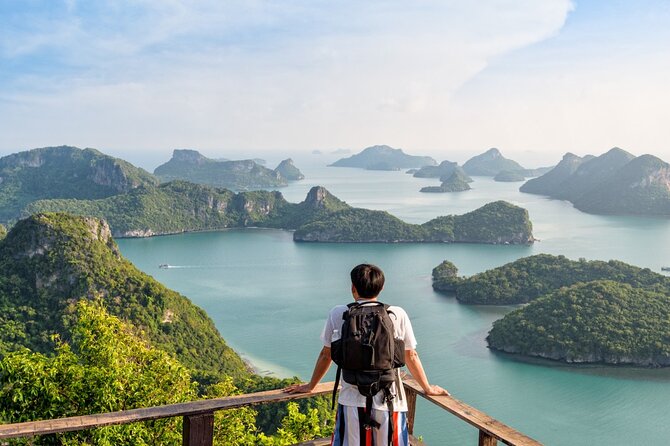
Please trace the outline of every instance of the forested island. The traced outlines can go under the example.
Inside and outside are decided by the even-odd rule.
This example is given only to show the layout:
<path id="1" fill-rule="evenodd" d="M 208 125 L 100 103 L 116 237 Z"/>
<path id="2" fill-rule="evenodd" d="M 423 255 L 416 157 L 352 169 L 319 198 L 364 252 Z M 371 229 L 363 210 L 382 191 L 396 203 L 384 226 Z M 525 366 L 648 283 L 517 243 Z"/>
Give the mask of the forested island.
<path id="1" fill-rule="evenodd" d="M 521 192 L 545 195 L 555 198 L 570 201 L 579 210 L 597 214 L 670 216 L 670 165 L 657 157 L 650 155 L 635 156 L 617 147 L 598 157 L 588 156 L 581 158 L 570 153 L 566 154 L 558 165 L 551 171 L 540 177 L 530 180 L 520 188 Z"/>
<path id="2" fill-rule="evenodd" d="M 540 254 L 519 259 L 506 265 L 476 274 L 470 277 L 458 277 L 456 267 L 448 262 L 444 262 L 442 268 L 448 268 L 450 274 L 446 275 L 437 268 L 433 273 L 433 288 L 438 291 L 454 291 L 458 300 L 463 303 L 470 304 L 497 305 L 523 304 L 564 287 L 573 285 L 577 283 L 598 280 L 611 280 L 631 285 L 638 288 L 647 288 L 655 291 L 670 293 L 670 277 L 656 273 L 647 268 L 640 268 L 617 260 L 603 261 L 571 260 L 565 257 L 546 254 Z"/>
<path id="3" fill-rule="evenodd" d="M 468 277 L 459 277 L 457 267 L 447 260 L 433 269 L 433 287 L 436 291 L 455 294 L 460 303 L 490 305 L 529 304 L 508 314 L 494 323 L 487 340 L 491 349 L 573 363 L 599 363 L 647 366 L 670 366 L 670 277 L 618 261 L 572 261 L 563 256 L 541 254 L 520 259 L 503 266 Z"/>
<path id="4" fill-rule="evenodd" d="M 657 292 L 619 282 L 599 280 L 577 284 L 556 290 L 507 315 L 494 323 L 487 339 L 490 348 L 505 352 L 549 359 L 570 363 L 596 363 L 658 367 L 670 366 L 670 296 L 667 291 Z"/>
<path id="5" fill-rule="evenodd" d="M 419 178 L 440 178 L 440 181 L 444 181 L 452 176 L 454 173 L 458 173 L 460 177 L 469 183 L 473 181 L 457 163 L 448 161 L 442 161 L 438 166 L 425 166 L 413 172 L 413 176 Z"/>
<path id="6" fill-rule="evenodd" d="M 140 188 L 129 193 L 100 200 L 42 200 L 29 205 L 25 211 L 26 216 L 38 212 L 61 212 L 103 218 L 109 222 L 115 237 L 138 237 L 194 231 L 244 227 L 261 227 L 294 230 L 294 240 L 301 242 L 449 242 L 512 244 L 533 243 L 532 226 L 526 210 L 505 202 L 491 203 L 466 215 L 439 217 L 421 225 L 406 223 L 386 212 L 354 208 L 335 197 L 322 187 L 313 187 L 302 203 L 288 203 L 279 192 L 258 191 L 234 193 L 228 190 L 176 181 L 155 187 Z"/>
<path id="7" fill-rule="evenodd" d="M 375 145 L 367 148 L 357 154 L 338 160 L 330 165 L 333 167 L 352 167 L 370 170 L 397 170 L 411 168 L 418 168 L 437 164 L 433 158 L 425 156 L 415 156 L 406 154 L 400 149 L 395 149 L 386 145 Z"/>
<path id="8" fill-rule="evenodd" d="M 154 170 L 154 174 L 163 182 L 176 180 L 185 180 L 193 183 L 225 188 L 237 191 L 287 186 L 288 182 L 303 179 L 304 175 L 296 168 L 291 159 L 283 160 L 274 171 L 252 160 L 245 160 L 225 161 L 210 159 L 193 150 L 175 150 L 171 159 Z"/>
<path id="9" fill-rule="evenodd" d="M 469 182 L 471 179 L 460 170 L 454 170 L 452 174 L 442 182 L 441 186 L 431 186 L 423 187 L 420 192 L 438 193 L 455 192 L 459 192 L 466 191 L 471 189 Z"/>
<path id="10" fill-rule="evenodd" d="M 206 313 L 185 297 L 167 288 L 137 269 L 121 256 L 107 223 L 98 219 L 56 214 L 37 214 L 18 222 L 0 243 L 0 422 L 8 423 L 112 411 L 165 404 L 284 386 L 288 382 L 254 375 L 223 339 Z M 217 444 L 255 444 L 265 438 L 268 444 L 285 444 L 327 433 L 330 425 L 320 422 L 331 418 L 324 398 L 300 403 L 303 408 L 313 408 L 306 417 L 297 412 L 297 405 L 268 406 L 258 410 L 248 409 L 217 414 Z M 179 419 L 170 419 L 157 422 L 97 429 L 31 439 L 31 444 L 170 444 L 180 442 Z M 289 419 L 272 443 L 262 432 L 274 432 L 286 413 Z"/>

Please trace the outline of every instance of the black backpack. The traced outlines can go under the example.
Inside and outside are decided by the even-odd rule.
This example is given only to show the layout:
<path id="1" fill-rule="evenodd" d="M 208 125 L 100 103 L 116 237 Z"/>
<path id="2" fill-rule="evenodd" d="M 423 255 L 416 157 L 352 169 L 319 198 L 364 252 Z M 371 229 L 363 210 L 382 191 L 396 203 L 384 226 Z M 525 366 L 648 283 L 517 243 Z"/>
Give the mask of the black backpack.
<path id="1" fill-rule="evenodd" d="M 397 382 L 396 389 L 400 394 L 400 382 L 397 368 L 404 366 L 404 340 L 395 339 L 393 322 L 389 315 L 388 305 L 375 301 L 361 301 L 349 304 L 343 315 L 341 338 L 331 343 L 331 358 L 338 365 L 332 402 L 333 408 L 340 377 L 349 384 L 356 385 L 360 393 L 366 397 L 366 414 L 363 423 L 366 429 L 379 427 L 379 423 L 370 418 L 373 398 L 380 390 L 384 393 L 390 416 L 393 411 L 393 395 L 391 391 L 392 383 Z M 392 423 L 389 417 L 389 438 L 392 438 Z"/>

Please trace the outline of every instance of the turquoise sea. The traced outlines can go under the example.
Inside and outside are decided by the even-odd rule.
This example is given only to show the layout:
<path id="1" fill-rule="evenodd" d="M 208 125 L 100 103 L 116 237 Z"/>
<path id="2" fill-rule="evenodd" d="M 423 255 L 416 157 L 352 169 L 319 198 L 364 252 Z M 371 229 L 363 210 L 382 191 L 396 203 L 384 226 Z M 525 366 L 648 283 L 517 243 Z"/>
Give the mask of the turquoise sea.
<path id="1" fill-rule="evenodd" d="M 593 366 L 579 367 L 518 359 L 489 352 L 484 339 L 492 323 L 513 307 L 466 306 L 431 290 L 430 270 L 446 258 L 458 265 L 461 274 L 470 275 L 536 253 L 563 254 L 571 258 L 617 259 L 658 271 L 670 262 L 670 219 L 598 216 L 578 212 L 568 203 L 518 192 L 519 183 L 496 183 L 487 178 L 475 178 L 471 191 L 453 194 L 422 194 L 417 191 L 425 185 L 437 185 L 438 179 L 417 179 L 400 172 L 377 172 L 343 168 L 316 167 L 302 170 L 308 178 L 281 190 L 290 201 L 302 201 L 311 186 L 320 184 L 353 206 L 386 210 L 409 222 L 421 223 L 436 216 L 470 211 L 488 202 L 503 199 L 529 209 L 537 242 L 532 246 L 496 246 L 465 244 L 294 244 L 291 232 L 259 229 L 233 230 L 118 241 L 123 254 L 140 268 L 174 290 L 178 290 L 207 311 L 228 343 L 264 373 L 309 379 L 320 345 L 318 337 L 329 308 L 350 300 L 348 272 L 356 263 L 371 262 L 382 266 L 388 280 L 380 300 L 405 307 L 410 316 L 419 342 L 418 350 L 431 381 L 450 390 L 454 396 L 548 445 L 647 445 L 670 444 L 670 370 Z M 429 445 L 472 445 L 477 443 L 477 430 L 421 399 L 415 429 Z M 177 267 L 164 270 L 157 267 L 163 262 Z"/>

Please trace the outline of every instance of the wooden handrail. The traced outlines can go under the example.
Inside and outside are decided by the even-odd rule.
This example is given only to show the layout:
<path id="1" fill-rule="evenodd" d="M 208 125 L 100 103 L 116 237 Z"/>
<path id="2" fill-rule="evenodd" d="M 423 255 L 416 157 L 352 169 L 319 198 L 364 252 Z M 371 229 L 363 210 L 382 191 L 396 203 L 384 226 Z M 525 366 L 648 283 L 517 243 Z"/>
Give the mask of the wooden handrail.
<path id="1" fill-rule="evenodd" d="M 403 381 L 408 396 L 408 400 L 416 399 L 416 395 L 420 395 L 424 398 L 441 408 L 447 411 L 477 428 L 480 432 L 480 445 L 485 444 L 496 444 L 489 439 L 490 438 L 512 446 L 542 446 L 541 443 L 527 436 L 504 424 L 484 413 L 450 396 L 434 396 L 426 395 L 418 383 L 412 377 L 406 377 Z M 410 428 L 410 433 L 412 433 L 413 427 L 413 416 L 412 416 Z"/>
<path id="2" fill-rule="evenodd" d="M 187 446 L 212 445 L 213 415 L 216 411 L 306 398 L 332 393 L 334 382 L 318 384 L 312 393 L 298 394 L 289 394 L 281 390 L 275 390 L 160 406 L 107 413 L 56 419 L 0 425 L 0 439 L 5 439 L 66 432 L 182 416 L 184 419 L 183 444 Z M 408 429 L 412 435 L 415 415 L 416 397 L 419 395 L 470 424 L 479 430 L 479 446 L 495 446 L 498 440 L 510 446 L 543 446 L 539 442 L 494 419 L 482 412 L 450 396 L 428 396 L 410 376 L 403 380 L 406 391 L 408 403 Z"/>
<path id="3" fill-rule="evenodd" d="M 133 423 L 182 416 L 191 416 L 255 405 L 307 398 L 332 393 L 334 382 L 318 384 L 312 393 L 300 394 L 288 394 L 280 389 L 240 395 L 181 403 L 107 413 L 10 424 L 0 424 L 0 439 L 21 437 L 74 431 L 113 425 Z"/>

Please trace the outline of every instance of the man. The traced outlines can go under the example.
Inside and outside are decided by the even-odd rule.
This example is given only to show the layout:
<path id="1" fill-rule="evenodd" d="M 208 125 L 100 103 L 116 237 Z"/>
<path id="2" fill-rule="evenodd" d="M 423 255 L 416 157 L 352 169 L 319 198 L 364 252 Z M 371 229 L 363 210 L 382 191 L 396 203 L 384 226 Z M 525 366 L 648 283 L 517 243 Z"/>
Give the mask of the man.
<path id="1" fill-rule="evenodd" d="M 393 396 L 393 413 L 389 413 L 388 405 L 381 390 L 373 399 L 371 416 L 380 427 L 372 429 L 364 428 L 362 422 L 365 415 L 366 397 L 361 394 L 356 386 L 343 381 L 339 395 L 335 431 L 332 442 L 333 446 L 363 445 L 370 446 L 374 444 L 378 446 L 388 444 L 388 433 L 392 432 L 398 446 L 408 446 L 409 442 L 406 421 L 407 405 L 403 386 L 392 385 L 391 392 Z M 390 306 L 387 311 L 393 323 L 394 337 L 404 341 L 405 348 L 404 357 L 407 368 L 427 395 L 450 395 L 447 391 L 436 385 L 430 385 L 416 350 L 416 341 L 410 321 L 405 311 L 401 307 Z M 331 343 L 339 339 L 342 333 L 343 315 L 347 309 L 347 305 L 338 305 L 330 311 L 321 336 L 323 347 L 317 359 L 311 379 L 309 383 L 289 386 L 285 390 L 290 393 L 310 393 L 326 374 L 331 364 Z M 355 267 L 351 272 L 351 290 L 354 300 L 358 303 L 375 302 L 384 285 L 384 274 L 376 265 L 362 264 Z"/>

